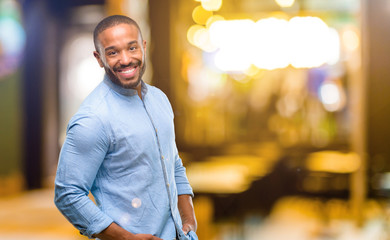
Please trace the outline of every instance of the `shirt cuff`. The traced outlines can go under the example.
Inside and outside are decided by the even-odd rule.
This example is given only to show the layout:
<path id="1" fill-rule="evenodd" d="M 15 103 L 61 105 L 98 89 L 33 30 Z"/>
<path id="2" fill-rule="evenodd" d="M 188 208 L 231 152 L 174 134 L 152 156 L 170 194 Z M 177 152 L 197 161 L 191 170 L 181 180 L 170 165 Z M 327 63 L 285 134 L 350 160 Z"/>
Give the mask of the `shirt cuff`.
<path id="1" fill-rule="evenodd" d="M 192 189 L 190 185 L 189 184 L 185 184 L 183 183 L 181 184 L 176 184 L 178 195 L 192 195 L 190 196 L 194 197 L 194 194 Z"/>
<path id="2" fill-rule="evenodd" d="M 111 218 L 106 215 L 102 213 L 95 217 L 90 225 L 85 231 L 81 232 L 80 233 L 86 236 L 91 239 L 94 238 L 93 235 L 101 233 L 104 230 L 110 225 L 114 222 Z"/>

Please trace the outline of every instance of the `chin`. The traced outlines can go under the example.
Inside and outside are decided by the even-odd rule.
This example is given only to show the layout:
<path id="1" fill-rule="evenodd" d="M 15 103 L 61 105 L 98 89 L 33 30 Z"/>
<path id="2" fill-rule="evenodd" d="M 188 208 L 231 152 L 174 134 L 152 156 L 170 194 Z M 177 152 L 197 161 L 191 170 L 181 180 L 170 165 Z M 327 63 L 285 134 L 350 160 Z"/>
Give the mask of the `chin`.
<path id="1" fill-rule="evenodd" d="M 140 84 L 141 80 L 139 77 L 135 82 L 120 82 L 120 85 L 124 88 L 129 89 L 133 89 L 135 88 Z"/>
<path id="2" fill-rule="evenodd" d="M 133 81 L 134 80 L 122 80 L 115 74 L 113 72 L 110 68 L 105 68 L 105 70 L 108 76 L 112 82 L 126 89 L 133 89 L 137 87 L 140 84 L 142 75 L 138 76 L 137 80 Z M 145 68 L 141 69 L 144 70 L 144 69 Z"/>

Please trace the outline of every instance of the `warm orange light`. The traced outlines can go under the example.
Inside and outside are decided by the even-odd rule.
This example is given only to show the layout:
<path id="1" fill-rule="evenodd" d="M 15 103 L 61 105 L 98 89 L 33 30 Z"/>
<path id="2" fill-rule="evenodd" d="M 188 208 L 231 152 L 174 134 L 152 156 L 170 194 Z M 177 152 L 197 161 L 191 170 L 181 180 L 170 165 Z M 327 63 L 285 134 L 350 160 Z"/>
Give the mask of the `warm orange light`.
<path id="1" fill-rule="evenodd" d="M 357 50 L 360 44 L 360 40 L 358 34 L 352 29 L 346 29 L 342 34 L 342 38 L 343 44 L 346 49 L 351 52 Z"/>
<path id="2" fill-rule="evenodd" d="M 261 69 L 271 70 L 280 68 L 284 68 L 290 65 L 296 68 L 309 68 L 318 67 L 324 64 L 333 65 L 339 61 L 340 53 L 340 41 L 338 33 L 335 29 L 329 28 L 326 23 L 319 18 L 315 17 L 295 17 L 289 20 L 273 18 L 262 19 L 255 23 L 249 19 L 225 20 L 218 16 L 214 17 L 212 16 L 207 21 L 205 29 L 197 31 L 196 38 L 198 38 L 198 43 L 192 39 L 188 41 L 197 46 L 204 51 L 209 52 L 216 51 L 214 59 L 215 64 L 220 70 L 228 72 L 245 72 L 252 64 Z"/>
<path id="3" fill-rule="evenodd" d="M 210 28 L 210 27 L 214 22 L 221 21 L 225 20 L 223 16 L 217 15 L 213 15 L 207 20 L 206 25 L 206 27 L 209 28 Z"/>
<path id="4" fill-rule="evenodd" d="M 239 156 L 225 156 L 211 157 L 205 162 L 192 163 L 187 169 L 187 175 L 195 191 L 203 192 L 222 193 L 238 193 L 246 190 L 254 179 L 265 175 L 270 169 L 270 162 L 255 156 L 241 155 Z"/>
<path id="5" fill-rule="evenodd" d="M 275 0 L 277 4 L 281 7 L 290 7 L 294 4 L 295 0 Z"/>
<path id="6" fill-rule="evenodd" d="M 195 37 L 198 32 L 203 30 L 204 28 L 203 26 L 199 25 L 193 25 L 188 29 L 187 34 L 187 39 L 192 45 L 197 46 L 195 42 Z"/>
<path id="7" fill-rule="evenodd" d="M 354 172 L 359 168 L 361 164 L 361 160 L 357 154 L 352 152 L 346 153 L 339 152 L 335 151 L 322 151 L 320 152 L 316 152 L 311 154 L 306 160 L 306 166 L 309 170 L 314 171 L 326 172 L 339 173 L 350 173 Z"/>
<path id="8" fill-rule="evenodd" d="M 212 16 L 212 12 L 209 11 L 204 9 L 202 6 L 198 6 L 193 10 L 192 15 L 192 17 L 195 23 L 203 25 L 205 25 L 208 19 Z"/>
<path id="9" fill-rule="evenodd" d="M 202 0 L 201 3 L 203 8 L 209 11 L 218 11 L 222 6 L 222 0 Z"/>
<path id="10" fill-rule="evenodd" d="M 288 41 L 285 40 L 288 39 L 288 21 L 281 19 L 271 18 L 263 19 L 256 22 L 255 27 L 253 33 L 253 47 L 252 58 L 253 64 L 259 68 L 271 70 L 279 68 L 286 68 L 289 64 L 289 54 L 288 56 L 289 48 Z"/>

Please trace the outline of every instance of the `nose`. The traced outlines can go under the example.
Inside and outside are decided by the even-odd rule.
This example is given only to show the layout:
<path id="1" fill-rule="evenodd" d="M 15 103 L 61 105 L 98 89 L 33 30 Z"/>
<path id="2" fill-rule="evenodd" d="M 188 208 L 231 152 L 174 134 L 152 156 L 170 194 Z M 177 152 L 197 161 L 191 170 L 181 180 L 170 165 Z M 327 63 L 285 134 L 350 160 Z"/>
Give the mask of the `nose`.
<path id="1" fill-rule="evenodd" d="M 120 59 L 120 64 L 122 65 L 126 65 L 130 64 L 131 60 L 131 58 L 130 54 L 125 51 L 124 50 L 121 54 Z"/>

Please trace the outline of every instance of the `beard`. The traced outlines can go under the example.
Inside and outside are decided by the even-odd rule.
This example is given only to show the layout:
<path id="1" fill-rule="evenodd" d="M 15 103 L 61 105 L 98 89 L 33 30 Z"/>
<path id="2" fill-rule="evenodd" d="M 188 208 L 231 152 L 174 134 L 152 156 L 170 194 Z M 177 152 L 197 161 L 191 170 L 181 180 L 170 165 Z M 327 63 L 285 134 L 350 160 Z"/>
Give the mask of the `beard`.
<path id="1" fill-rule="evenodd" d="M 114 67 L 112 70 L 108 65 L 104 63 L 104 69 L 106 73 L 112 82 L 126 89 L 134 89 L 140 84 L 141 80 L 146 68 L 146 64 L 145 61 L 141 62 L 142 61 L 137 61 L 137 62 L 129 64 L 130 65 L 124 66 Z M 121 68 L 130 67 L 132 66 L 136 66 L 140 67 L 139 77 L 138 78 L 136 82 L 131 83 L 127 84 L 123 84 L 117 77 L 114 73 L 115 72 Z"/>

